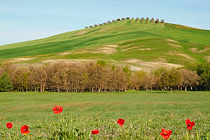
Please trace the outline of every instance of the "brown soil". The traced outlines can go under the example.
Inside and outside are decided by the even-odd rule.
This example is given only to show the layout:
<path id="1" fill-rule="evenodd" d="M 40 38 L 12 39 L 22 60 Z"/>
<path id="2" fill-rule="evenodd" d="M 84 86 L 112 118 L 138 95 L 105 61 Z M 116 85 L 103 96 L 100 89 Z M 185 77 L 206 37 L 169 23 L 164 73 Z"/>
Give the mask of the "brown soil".
<path id="1" fill-rule="evenodd" d="M 170 43 L 168 45 L 181 48 L 182 46 Z"/>

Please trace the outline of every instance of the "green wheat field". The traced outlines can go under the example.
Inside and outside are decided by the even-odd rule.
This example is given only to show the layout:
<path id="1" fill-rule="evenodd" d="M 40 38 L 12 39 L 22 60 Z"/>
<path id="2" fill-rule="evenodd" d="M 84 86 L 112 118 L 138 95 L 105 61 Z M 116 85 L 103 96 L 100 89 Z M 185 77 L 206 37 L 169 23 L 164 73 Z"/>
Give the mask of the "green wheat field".
<path id="1" fill-rule="evenodd" d="M 25 139 L 53 139 L 57 140 L 76 139 L 74 140 L 83 139 L 118 139 L 132 139 L 159 140 L 163 139 L 160 134 L 162 128 L 173 131 L 169 139 L 180 140 L 189 140 L 193 139 L 200 140 L 206 140 L 210 139 L 210 91 L 174 91 L 173 93 L 169 93 L 169 91 L 130 91 L 126 92 L 106 93 L 66 93 L 46 92 L 42 93 L 34 92 L 0 92 L 0 139 L 24 140 Z M 195 122 L 195 125 L 191 131 L 187 130 L 185 120 L 188 119 Z M 20 132 L 21 125 L 28 125 L 31 132 L 25 135 Z M 63 112 L 59 114 L 55 114 L 52 110 L 56 106 L 63 106 Z M 126 120 L 122 128 L 116 123 L 119 118 Z M 5 125 L 10 121 L 14 126 L 9 130 Z M 98 129 L 99 133 L 95 135 L 91 134 L 91 131 Z"/>

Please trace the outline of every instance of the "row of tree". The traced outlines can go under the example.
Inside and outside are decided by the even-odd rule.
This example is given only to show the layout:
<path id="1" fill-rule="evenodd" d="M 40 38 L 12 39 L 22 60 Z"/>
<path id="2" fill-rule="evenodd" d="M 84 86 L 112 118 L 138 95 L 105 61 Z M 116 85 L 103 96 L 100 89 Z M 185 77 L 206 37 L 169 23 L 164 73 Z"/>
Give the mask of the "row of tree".
<path id="1" fill-rule="evenodd" d="M 61 92 L 59 91 L 72 92 L 106 92 L 125 91 L 128 89 L 145 90 L 168 90 L 170 89 L 172 93 L 172 89 L 181 90 L 193 89 L 196 90 L 209 90 L 210 84 L 210 63 L 207 62 L 200 64 L 189 65 L 184 68 L 178 69 L 174 69 L 160 68 L 153 71 L 149 73 L 145 71 L 138 71 L 134 73 L 130 70 L 129 66 L 123 67 L 109 65 L 104 62 L 99 60 L 97 63 L 90 62 L 82 63 L 70 63 L 58 62 L 53 64 L 37 65 L 31 65 L 27 67 L 22 67 L 14 65 L 10 62 L 4 62 L 0 68 L 0 91 L 41 91 L 39 92 L 48 91 L 54 91 Z"/>

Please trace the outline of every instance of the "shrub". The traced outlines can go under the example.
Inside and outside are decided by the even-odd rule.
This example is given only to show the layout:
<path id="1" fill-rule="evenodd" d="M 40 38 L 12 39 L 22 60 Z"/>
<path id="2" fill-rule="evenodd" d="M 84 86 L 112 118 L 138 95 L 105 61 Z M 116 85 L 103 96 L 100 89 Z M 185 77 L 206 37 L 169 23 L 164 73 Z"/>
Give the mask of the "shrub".
<path id="1" fill-rule="evenodd" d="M 155 23 L 159 23 L 159 20 L 158 17 L 155 21 Z"/>
<path id="2" fill-rule="evenodd" d="M 143 16 L 140 21 L 142 24 L 144 20 Z"/>
<path id="3" fill-rule="evenodd" d="M 152 18 L 151 21 L 152 24 L 154 22 L 154 18 Z"/>
<path id="4" fill-rule="evenodd" d="M 135 22 L 138 22 L 139 18 L 137 17 Z"/>
<path id="5" fill-rule="evenodd" d="M 13 83 L 12 83 L 10 78 L 8 74 L 9 73 L 4 72 L 0 77 L 0 91 L 6 92 L 14 90 L 13 89 Z"/>

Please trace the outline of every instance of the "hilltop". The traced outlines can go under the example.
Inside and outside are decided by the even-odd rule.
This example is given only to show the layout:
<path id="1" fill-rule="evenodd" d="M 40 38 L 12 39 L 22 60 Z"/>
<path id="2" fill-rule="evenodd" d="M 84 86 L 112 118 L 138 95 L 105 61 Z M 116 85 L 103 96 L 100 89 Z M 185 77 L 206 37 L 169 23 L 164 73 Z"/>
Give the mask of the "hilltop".
<path id="1" fill-rule="evenodd" d="M 134 71 L 143 69 L 148 70 L 161 66 L 170 67 L 180 67 L 186 64 L 194 62 L 202 62 L 206 60 L 210 60 L 210 44 L 209 40 L 210 36 L 210 31 L 193 28 L 185 26 L 167 23 L 151 23 L 151 20 L 143 20 L 129 19 L 119 21 L 107 22 L 103 24 L 89 28 L 64 33 L 50 37 L 36 40 L 18 43 L 0 46 L 0 63 L 7 61 L 11 61 L 16 64 L 23 65 L 27 65 L 37 63 L 42 64 L 60 61 L 75 62 L 92 61 L 103 60 L 111 64 L 124 66 L 128 64 Z"/>

